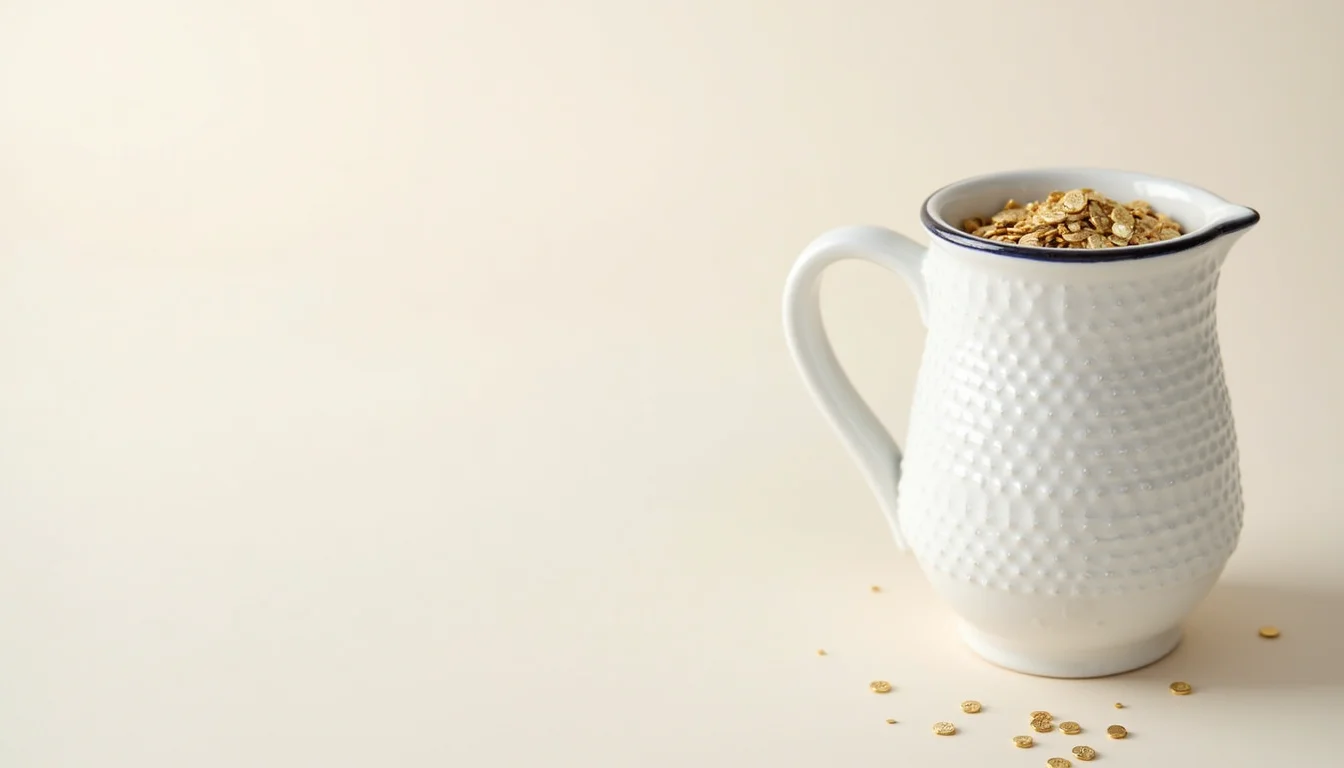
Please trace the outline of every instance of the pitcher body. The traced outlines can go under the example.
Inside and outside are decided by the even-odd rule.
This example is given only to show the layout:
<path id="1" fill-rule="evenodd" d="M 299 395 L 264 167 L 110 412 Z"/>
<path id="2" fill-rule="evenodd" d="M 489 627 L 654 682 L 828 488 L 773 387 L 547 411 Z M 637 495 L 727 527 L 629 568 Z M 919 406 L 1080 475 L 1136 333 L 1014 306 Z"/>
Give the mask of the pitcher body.
<path id="1" fill-rule="evenodd" d="M 852 228 L 823 235 L 799 260 L 786 295 L 786 327 L 792 349 L 812 392 L 854 453 L 887 512 L 898 541 L 906 542 L 937 591 L 960 616 L 965 642 L 992 663 L 1032 674 L 1071 677 L 1111 674 L 1149 664 L 1179 643 L 1182 622 L 1215 583 L 1238 541 L 1243 509 L 1233 416 L 1218 345 L 1215 312 L 1218 275 L 1236 234 L 1253 225 L 1257 214 L 1193 187 L 1135 174 L 1086 170 L 1029 172 L 983 177 L 946 188 L 929 199 L 923 215 L 932 240 L 927 250 L 883 229 Z M 874 260 L 905 276 L 914 288 L 928 329 L 903 456 L 840 371 L 813 310 L 820 271 L 835 259 L 857 257 Z M 949 223 L 999 205 L 1005 198 L 1029 199 L 1073 187 L 1094 187 L 1117 198 L 1147 198 L 1186 223 L 1187 235 L 1163 243 L 1089 254 L 976 242 Z"/>

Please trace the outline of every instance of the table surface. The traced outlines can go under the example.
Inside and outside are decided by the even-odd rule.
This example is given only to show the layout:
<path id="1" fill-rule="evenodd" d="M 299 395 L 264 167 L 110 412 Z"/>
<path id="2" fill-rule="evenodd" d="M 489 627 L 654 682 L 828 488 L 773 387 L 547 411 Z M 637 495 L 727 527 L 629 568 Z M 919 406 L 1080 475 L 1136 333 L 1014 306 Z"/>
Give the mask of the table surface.
<path id="1" fill-rule="evenodd" d="M 493 2 L 13 0 L 0 14 L 0 682 L 0 764 L 6 768 L 246 768 L 1036 766 L 1082 742 L 1102 752 L 1101 766 L 1335 765 L 1344 688 L 1344 427 L 1343 260 L 1326 242 L 1339 216 L 1344 5 L 1321 2 L 1298 14 L 1261 1 L 1126 4 L 1062 4 L 1058 22 L 991 2 Z M 830 226 L 880 222 L 919 238 L 918 205 L 938 186 L 989 170 L 1060 165 L 1122 167 L 1183 179 L 1263 212 L 1263 222 L 1236 244 L 1219 285 L 1219 331 L 1237 425 L 1247 506 L 1241 545 L 1174 655 L 1134 674 L 1082 682 L 1031 678 L 992 667 L 967 652 L 912 559 L 898 552 L 856 468 L 807 396 L 783 346 L 779 300 L 792 257 Z M 841 361 L 895 436 L 902 436 L 925 335 L 905 286 L 868 264 L 839 264 L 828 274 L 822 304 Z M 1046 733 L 1029 752 L 1010 745 L 1036 708 L 1083 724 L 1078 738 Z M 1112 722 L 1132 730 L 1123 743 L 1103 737 Z M 931 735 L 938 720 L 957 723 L 956 737 Z M 1195 686 L 1188 698 L 1167 693 L 1175 679 Z M 1283 629 L 1274 642 L 1256 637 L 1262 623 Z M 963 699 L 983 701 L 982 714 L 960 714 Z"/>

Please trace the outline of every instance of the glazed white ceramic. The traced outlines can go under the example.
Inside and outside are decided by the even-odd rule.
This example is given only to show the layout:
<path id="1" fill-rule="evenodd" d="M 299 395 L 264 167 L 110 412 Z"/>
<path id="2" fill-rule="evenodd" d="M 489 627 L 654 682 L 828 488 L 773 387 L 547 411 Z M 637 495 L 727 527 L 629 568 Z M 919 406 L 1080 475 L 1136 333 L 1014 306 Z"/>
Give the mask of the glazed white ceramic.
<path id="1" fill-rule="evenodd" d="M 1236 546 L 1242 521 L 1242 500 L 1233 421 L 1215 327 L 1215 293 L 1220 269 L 1234 239 L 1258 220 L 1258 214 L 1196 187 L 1161 178 L 1116 171 L 1069 169 L 994 174 L 953 184 L 929 197 L 922 215 L 932 243 L 927 248 L 882 227 L 848 227 L 824 234 L 803 250 L 787 280 L 783 315 L 789 347 L 813 396 L 856 458 L 903 547 L 907 544 L 936 589 L 960 615 L 964 640 L 983 658 L 1010 669 L 1047 676 L 1090 677 L 1131 670 L 1166 656 L 1180 640 L 1182 622 L 1213 585 Z M 823 329 L 819 303 L 820 280 L 827 265 L 849 258 L 869 260 L 902 275 L 913 290 L 928 331 L 903 455 L 841 370 Z M 1145 199 L 1183 224 L 1187 235 L 1159 244 L 1097 251 L 1030 248 L 984 241 L 961 234 L 954 223 L 998 210 L 1006 199 L 1030 200 L 1075 187 L 1090 187 L 1117 200 Z"/>

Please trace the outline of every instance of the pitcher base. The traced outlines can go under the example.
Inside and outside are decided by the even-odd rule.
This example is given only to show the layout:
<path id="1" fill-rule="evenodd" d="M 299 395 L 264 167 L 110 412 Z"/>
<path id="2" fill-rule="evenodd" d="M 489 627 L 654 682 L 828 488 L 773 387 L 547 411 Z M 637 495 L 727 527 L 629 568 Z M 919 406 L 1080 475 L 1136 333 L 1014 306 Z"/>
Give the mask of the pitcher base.
<path id="1" fill-rule="evenodd" d="M 1128 645 L 1072 651 L 1057 649 L 1045 652 L 1038 648 L 1027 650 L 1006 645 L 1002 639 L 985 634 L 964 623 L 959 627 L 963 639 L 974 652 L 991 663 L 1010 670 L 1038 676 L 1061 678 L 1085 678 L 1107 676 L 1130 671 L 1152 664 L 1170 654 L 1182 640 L 1182 629 L 1178 626 L 1147 639 Z"/>

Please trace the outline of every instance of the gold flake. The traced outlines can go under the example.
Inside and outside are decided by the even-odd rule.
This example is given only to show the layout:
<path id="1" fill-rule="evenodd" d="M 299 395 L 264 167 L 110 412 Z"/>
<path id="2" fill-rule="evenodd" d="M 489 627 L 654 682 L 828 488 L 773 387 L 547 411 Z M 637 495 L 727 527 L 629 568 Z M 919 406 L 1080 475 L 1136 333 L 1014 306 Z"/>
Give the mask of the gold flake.
<path id="1" fill-rule="evenodd" d="M 1134 223 L 1134 216 L 1125 206 L 1117 204 L 1111 208 L 1109 214 L 1110 218 L 1114 221 L 1121 224 L 1132 227 Z"/>
<path id="2" fill-rule="evenodd" d="M 1063 195 L 1060 201 L 1061 208 L 1070 213 L 1077 213 L 1085 209 L 1087 205 L 1086 194 L 1081 190 L 1075 189 L 1067 192 Z"/>

